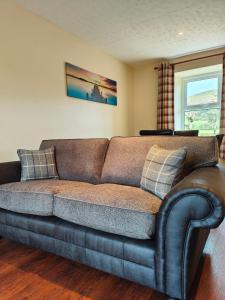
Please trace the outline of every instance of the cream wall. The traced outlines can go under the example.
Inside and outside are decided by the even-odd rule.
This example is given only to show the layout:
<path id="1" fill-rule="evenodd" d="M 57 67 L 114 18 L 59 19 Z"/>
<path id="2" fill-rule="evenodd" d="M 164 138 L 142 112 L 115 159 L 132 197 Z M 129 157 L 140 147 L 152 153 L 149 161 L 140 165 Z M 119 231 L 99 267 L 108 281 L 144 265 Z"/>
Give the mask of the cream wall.
<path id="1" fill-rule="evenodd" d="M 17 160 L 16 149 L 21 147 L 37 149 L 42 139 L 59 138 L 94 137 L 110 137 L 114 135 L 127 135 L 133 133 L 132 110 L 132 72 L 131 68 L 114 58 L 95 48 L 87 43 L 83 42 L 52 24 L 19 7 L 12 0 L 0 0 L 0 142 L 0 161 Z M 69 98 L 66 95 L 65 86 L 64 63 L 69 62 L 117 81 L 118 87 L 118 107 Z"/>
<path id="2" fill-rule="evenodd" d="M 133 74 L 134 82 L 134 90 L 133 123 L 133 127 L 134 135 L 137 135 L 141 129 L 156 129 L 157 111 L 157 79 L 156 72 L 154 68 L 157 63 L 156 61 L 151 61 L 145 64 L 134 68 L 134 76 Z"/>
<path id="3" fill-rule="evenodd" d="M 155 61 L 151 60 L 139 65 L 134 66 L 134 112 L 133 116 L 134 124 L 134 134 L 138 134 L 139 130 L 144 129 L 156 129 L 157 113 L 157 70 L 153 69 L 158 65 L 159 61 Z M 218 57 L 209 58 L 178 65 L 175 67 L 175 71 L 179 72 L 180 71 L 208 66 L 222 63 L 222 56 L 216 56 Z M 184 56 L 176 59 L 170 60 L 172 63 L 201 57 L 209 55 L 218 53 L 225 52 L 225 48 L 221 48 L 216 50 L 198 53 L 196 54 Z"/>

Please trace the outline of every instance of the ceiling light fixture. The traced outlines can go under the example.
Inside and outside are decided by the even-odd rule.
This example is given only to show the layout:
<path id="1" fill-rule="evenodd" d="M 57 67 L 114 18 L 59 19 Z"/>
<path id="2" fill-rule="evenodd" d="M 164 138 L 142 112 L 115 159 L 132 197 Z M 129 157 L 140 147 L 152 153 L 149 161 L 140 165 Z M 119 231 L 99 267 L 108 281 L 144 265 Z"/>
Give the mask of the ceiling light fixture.
<path id="1" fill-rule="evenodd" d="M 184 33 L 182 32 L 178 32 L 179 37 L 180 36 L 183 36 Z"/>

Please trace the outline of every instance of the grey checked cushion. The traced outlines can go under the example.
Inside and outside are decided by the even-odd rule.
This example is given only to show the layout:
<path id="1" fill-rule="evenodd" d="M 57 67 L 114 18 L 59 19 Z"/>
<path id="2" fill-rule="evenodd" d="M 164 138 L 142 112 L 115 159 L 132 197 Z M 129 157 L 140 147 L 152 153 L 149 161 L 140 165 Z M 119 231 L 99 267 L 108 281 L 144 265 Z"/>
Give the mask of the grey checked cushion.
<path id="1" fill-rule="evenodd" d="M 54 149 L 54 147 L 51 147 L 51 148 L 43 150 L 27 150 L 21 149 L 17 150 L 17 152 L 21 162 L 21 166 L 22 170 L 21 175 L 21 181 L 33 180 L 40 179 L 49 179 L 53 178 L 56 179 L 58 178 L 58 174 L 56 168 Z"/>
<path id="2" fill-rule="evenodd" d="M 149 191 L 156 195 L 162 199 L 164 198 L 167 193 L 171 190 L 172 186 L 178 182 L 182 173 L 182 171 L 187 152 L 187 148 L 180 148 L 176 150 L 167 150 L 160 147 L 156 145 L 152 146 L 147 155 L 144 166 L 141 181 L 141 188 L 145 190 Z"/>

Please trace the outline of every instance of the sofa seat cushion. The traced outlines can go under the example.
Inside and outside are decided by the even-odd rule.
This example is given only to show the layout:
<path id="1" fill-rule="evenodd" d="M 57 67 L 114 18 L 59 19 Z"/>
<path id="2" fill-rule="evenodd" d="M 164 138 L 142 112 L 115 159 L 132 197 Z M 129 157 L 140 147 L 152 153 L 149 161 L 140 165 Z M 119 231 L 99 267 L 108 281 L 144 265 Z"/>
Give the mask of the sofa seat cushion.
<path id="1" fill-rule="evenodd" d="M 53 213 L 56 216 L 68 221 L 81 225 L 107 232 L 139 239 L 147 239 L 151 238 L 155 230 L 155 216 L 157 213 L 161 204 L 161 200 L 157 197 L 150 193 L 134 187 L 112 184 L 103 184 L 95 186 L 90 186 L 84 189 L 69 189 L 65 192 L 56 194 L 55 197 Z"/>
<path id="2" fill-rule="evenodd" d="M 91 186 L 91 184 L 73 181 L 59 180 L 51 179 L 46 180 L 37 180 L 21 182 L 17 182 L 0 185 L 0 208 L 16 212 L 36 215 L 47 216 L 52 215 L 53 211 L 53 204 L 54 194 L 71 188 L 75 189 L 88 186 Z"/>

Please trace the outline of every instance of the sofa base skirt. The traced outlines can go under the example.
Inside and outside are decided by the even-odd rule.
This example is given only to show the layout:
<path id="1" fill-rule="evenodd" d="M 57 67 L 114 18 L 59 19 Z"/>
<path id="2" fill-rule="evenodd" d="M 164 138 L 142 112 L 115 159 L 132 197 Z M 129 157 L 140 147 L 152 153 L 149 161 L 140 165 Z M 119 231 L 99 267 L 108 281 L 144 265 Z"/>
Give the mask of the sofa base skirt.
<path id="1" fill-rule="evenodd" d="M 155 272 L 153 268 L 132 262 L 133 261 L 126 260 L 101 252 L 61 240 L 42 234 L 37 233 L 27 230 L 5 224 L 0 223 L 0 236 L 30 246 L 55 254 L 89 266 L 97 269 L 146 286 L 154 289 L 156 288 L 155 281 Z"/>

